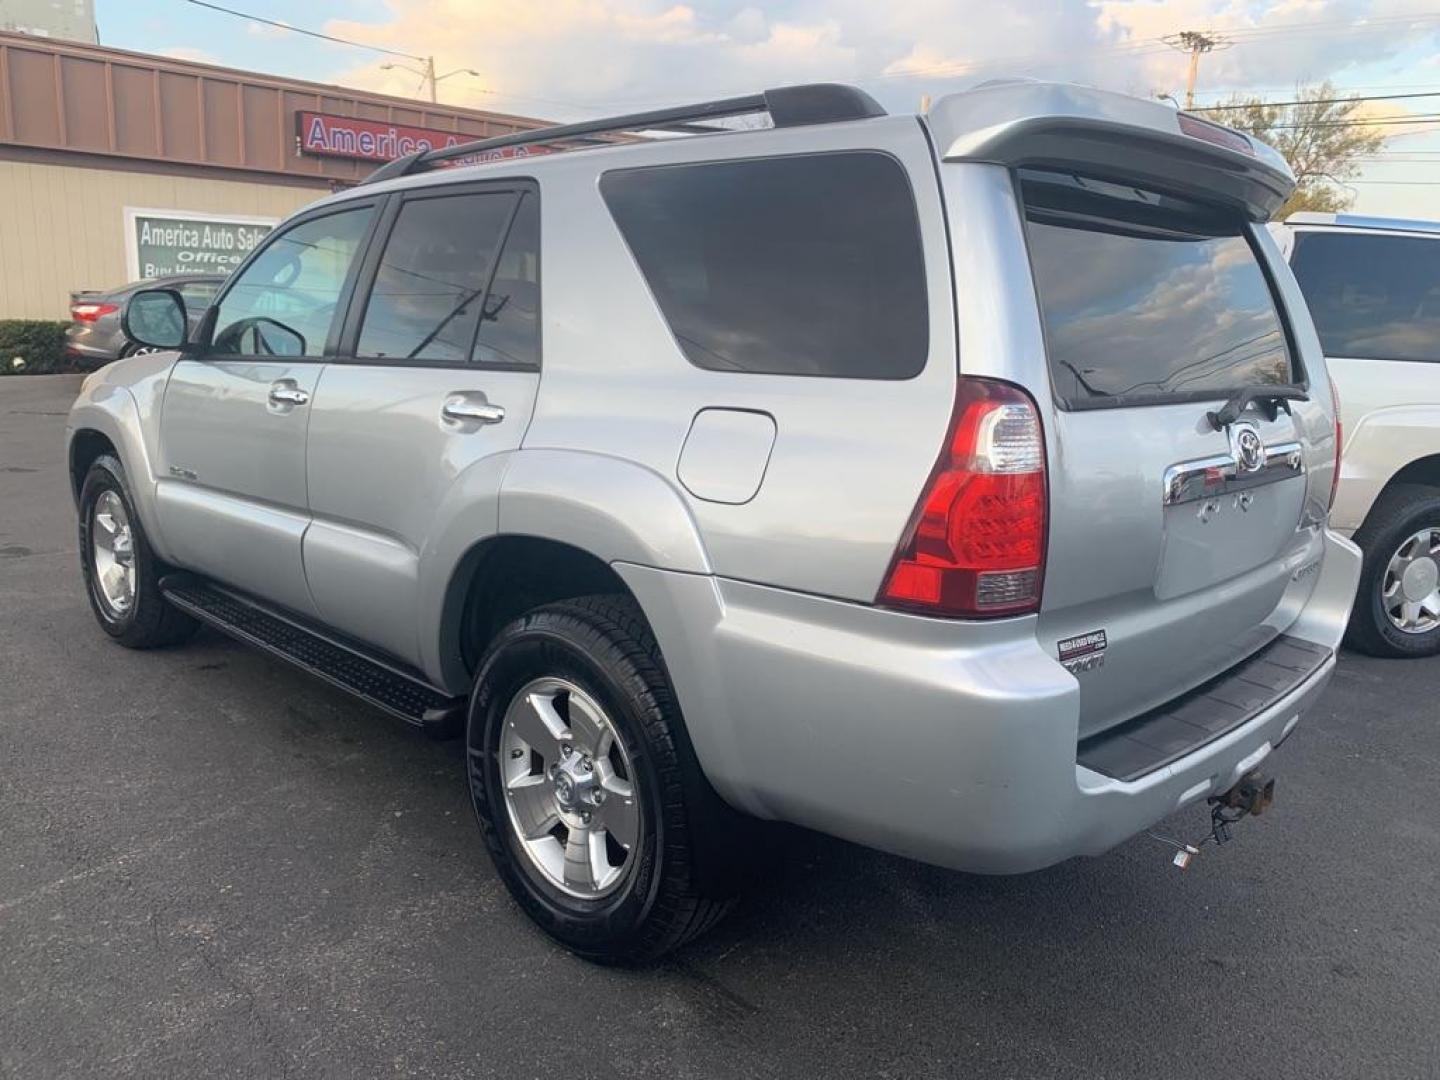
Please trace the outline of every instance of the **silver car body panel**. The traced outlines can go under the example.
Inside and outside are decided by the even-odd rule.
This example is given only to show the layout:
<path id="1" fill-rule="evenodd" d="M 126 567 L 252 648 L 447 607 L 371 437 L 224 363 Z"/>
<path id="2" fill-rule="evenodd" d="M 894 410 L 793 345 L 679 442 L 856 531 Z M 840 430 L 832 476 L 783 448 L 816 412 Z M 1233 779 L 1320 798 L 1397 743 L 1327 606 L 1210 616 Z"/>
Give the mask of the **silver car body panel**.
<path id="1" fill-rule="evenodd" d="M 1098 855 L 1176 810 L 1227 789 L 1266 758 L 1323 690 L 1335 668 L 1333 658 L 1302 685 L 1239 728 L 1133 783 L 1115 780 L 1076 764 L 1081 688 L 1036 638 L 1034 617 L 982 625 L 962 625 L 725 580 L 622 564 L 617 568 L 655 627 L 705 773 L 727 799 L 750 813 L 812 827 L 853 841 L 957 869 L 989 873 L 1026 872 L 1081 854 Z M 1289 633 L 1333 650 L 1343 637 L 1360 565 L 1360 553 L 1347 540 L 1326 533 L 1323 567 L 1274 614 Z"/>
<path id="2" fill-rule="evenodd" d="M 205 568 L 233 585 L 305 615 L 318 615 L 306 583 L 301 541 L 309 521 L 306 475 L 306 442 L 310 405 L 278 404 L 270 399 L 275 384 L 288 384 L 313 399 L 323 363 L 254 359 L 240 360 L 178 360 L 169 376 L 160 423 L 160 452 L 156 477 L 158 517 L 174 562 L 185 567 Z"/>
<path id="3" fill-rule="evenodd" d="M 426 624 L 419 606 L 422 556 L 446 533 L 453 515 L 464 514 L 473 541 L 495 533 L 494 505 L 504 461 L 521 443 L 535 400 L 538 372 L 397 365 L 332 363 L 325 368 L 312 402 L 306 466 L 312 522 L 303 542 L 304 565 L 315 604 L 323 622 L 419 666 L 423 661 L 418 628 Z M 441 413 L 451 395 L 465 395 L 502 407 L 503 419 L 496 423 L 449 420 Z M 471 518 L 476 505 L 489 508 L 489 525 Z M 434 567 L 448 577 L 455 564 Z M 481 483 L 466 479 L 476 469 Z"/>
<path id="4" fill-rule="evenodd" d="M 954 306 L 944 219 L 932 153 L 915 118 L 887 119 L 666 141 L 636 149 L 589 150 L 544 163 L 542 213 L 565 227 L 545 230 L 545 309 L 564 316 L 546 320 L 544 385 L 525 444 L 526 448 L 582 450 L 635 462 L 666 478 L 689 508 L 716 574 L 866 602 L 876 594 L 947 428 L 956 377 Z M 918 208 L 928 289 L 929 357 L 922 374 L 907 380 L 825 379 L 706 370 L 690 365 L 672 335 L 598 190 L 597 179 L 608 170 L 751 157 L 858 150 L 886 152 L 905 166 Z M 696 415 L 717 408 L 768 414 L 776 427 L 760 484 L 744 502 L 698 498 L 680 484 L 676 467 Z"/>
<path id="5" fill-rule="evenodd" d="M 1269 448 L 1300 443 L 1298 470 L 1256 490 L 1250 514 L 1204 532 L 1188 503 L 1165 506 L 1166 469 L 1227 450 L 1197 402 L 1116 411 L 1066 412 L 1054 402 L 1013 165 L 1065 146 L 1108 145 L 1107 175 L 1209 174 L 1222 198 L 1255 213 L 1287 179 L 1263 148 L 1253 158 L 1184 136 L 1170 111 L 1090 92 L 1014 85 L 940 101 L 926 121 L 900 117 L 649 142 L 453 169 L 366 186 L 366 200 L 413 188 L 522 177 L 539 185 L 544 364 L 541 373 L 308 363 L 313 394 L 303 436 L 264 418 L 251 433 L 200 443 L 239 419 L 214 412 L 270 380 L 196 394 L 197 416 L 161 444 L 159 394 L 172 354 L 119 363 L 86 384 L 71 424 L 110 435 L 129 465 L 142 519 L 167 559 L 270 598 L 418 666 L 439 688 L 464 694 L 472 678 L 458 644 L 457 575 L 493 536 L 536 536 L 575 546 L 612 565 L 656 630 L 702 769 L 735 806 L 950 866 L 989 871 L 1023 870 L 1111 846 L 1179 806 L 1224 788 L 1265 757 L 1323 685 L 1334 663 L 1237 730 L 1130 784 L 1079 767 L 1077 740 L 1175 697 L 1238 660 L 1237 643 L 1288 632 L 1332 649 L 1341 639 L 1359 565 L 1355 548 L 1322 527 L 1334 448 L 1323 360 L 1292 277 L 1268 236 L 1256 237 L 1310 380 L 1310 400 L 1258 427 Z M 919 213 L 930 325 L 928 362 L 916 378 L 888 382 L 706 371 L 687 363 L 600 193 L 598 179 L 612 169 L 844 150 L 888 153 L 906 169 Z M 1020 384 L 1038 404 L 1051 476 L 1047 582 L 1040 614 L 973 623 L 879 609 L 873 601 L 944 438 L 961 373 Z M 451 391 L 478 391 L 506 409 L 505 422 L 462 434 L 445 428 L 438 407 Z M 1058 640 L 1099 627 L 1111 636 L 1107 668 L 1075 675 L 1057 660 Z"/>

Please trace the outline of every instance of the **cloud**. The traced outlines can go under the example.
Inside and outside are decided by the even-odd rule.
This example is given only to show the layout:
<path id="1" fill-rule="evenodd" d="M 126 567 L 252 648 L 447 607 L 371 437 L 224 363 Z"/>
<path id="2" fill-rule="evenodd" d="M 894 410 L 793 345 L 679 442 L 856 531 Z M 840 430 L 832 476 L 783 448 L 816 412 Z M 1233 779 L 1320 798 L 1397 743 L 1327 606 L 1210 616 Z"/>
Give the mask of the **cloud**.
<path id="1" fill-rule="evenodd" d="M 159 54 L 173 59 L 220 66 L 223 62 L 213 54 L 204 49 L 186 46 L 175 46 L 160 49 Z"/>
<path id="2" fill-rule="evenodd" d="M 445 101 L 563 120 L 735 93 L 786 83 L 823 80 L 860 83 L 891 107 L 913 109 L 920 93 L 940 94 L 995 77 L 1015 75 L 1068 79 L 1144 95 L 1183 88 L 1187 57 L 1158 40 L 1181 29 L 1206 29 L 1233 36 L 1234 46 L 1203 57 L 1202 88 L 1278 87 L 1336 76 L 1434 41 L 1440 21 L 1425 17 L 1425 0 L 1068 0 L 998 5 L 986 0 L 912 0 L 888 5 L 865 0 L 775 0 L 744 5 L 728 0 L 388 0 L 389 17 L 377 22 L 330 20 L 323 29 L 335 35 L 417 55 L 435 55 L 438 70 L 473 66 L 482 78 L 456 77 L 442 86 Z M 333 73 L 337 81 L 403 95 L 416 94 L 416 77 L 382 69 L 380 59 Z"/>

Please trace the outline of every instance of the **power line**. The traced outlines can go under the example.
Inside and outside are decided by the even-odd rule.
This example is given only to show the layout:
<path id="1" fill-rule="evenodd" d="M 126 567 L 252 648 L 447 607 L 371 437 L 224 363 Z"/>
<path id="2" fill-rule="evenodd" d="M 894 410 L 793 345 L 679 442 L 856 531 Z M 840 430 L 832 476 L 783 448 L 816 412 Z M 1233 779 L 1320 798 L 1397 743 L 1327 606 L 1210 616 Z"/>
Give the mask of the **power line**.
<path id="1" fill-rule="evenodd" d="M 1234 44 L 1243 44 L 1253 39 L 1279 34 L 1294 36 L 1340 32 L 1357 33 L 1388 29 L 1397 24 L 1432 23 L 1440 19 L 1440 12 L 1407 16 L 1394 16 L 1360 20 L 1332 20 L 1327 22 L 1289 23 L 1231 29 L 1199 35 Z M 958 78 L 979 70 L 1053 59 L 1074 59 L 1077 50 L 1067 52 L 1022 54 L 1005 57 L 953 62 L 878 73 L 874 78 L 909 78 L 930 76 L 938 78 Z M 1125 55 L 1138 56 L 1163 53 L 1173 47 L 1163 38 L 1140 40 L 1083 50 L 1085 55 Z"/>
<path id="2" fill-rule="evenodd" d="M 414 60 L 424 63 L 429 58 L 369 44 L 354 41 L 243 12 L 203 0 L 185 0 L 190 4 L 262 24 L 310 37 L 335 43 Z"/>
<path id="3" fill-rule="evenodd" d="M 1254 102 L 1196 107 L 1188 111 L 1199 112 L 1212 112 L 1240 110 L 1252 107 L 1257 104 L 1267 107 L 1284 107 L 1308 105 L 1337 104 L 1435 97 L 1440 97 L 1440 91 L 1419 93 L 1406 93 L 1375 95 L 1357 95 L 1340 98 L 1294 100 L 1290 101 L 1272 101 L 1258 100 Z"/>
<path id="4" fill-rule="evenodd" d="M 1427 124 L 1440 125 L 1440 114 L 1425 114 L 1404 118 L 1390 118 L 1369 120 L 1323 121 L 1306 124 L 1287 123 L 1272 125 L 1275 130 L 1289 130 L 1315 128 L 1376 127 L 1401 126 L 1419 124 Z"/>
<path id="5" fill-rule="evenodd" d="M 1353 33 L 1387 29 L 1398 24 L 1412 24 L 1440 20 L 1440 12 L 1405 15 L 1357 19 L 1285 24 L 1276 24 L 1228 29 L 1223 32 L 1230 38 L 1240 37 L 1251 38 L 1281 34 L 1330 33 L 1334 28 Z"/>
<path id="6" fill-rule="evenodd" d="M 1160 39 L 1169 47 L 1189 54 L 1184 109 L 1193 110 L 1200 55 L 1219 49 L 1227 49 L 1233 46 L 1234 42 L 1215 34 L 1209 34 L 1197 31 L 1187 30 Z"/>

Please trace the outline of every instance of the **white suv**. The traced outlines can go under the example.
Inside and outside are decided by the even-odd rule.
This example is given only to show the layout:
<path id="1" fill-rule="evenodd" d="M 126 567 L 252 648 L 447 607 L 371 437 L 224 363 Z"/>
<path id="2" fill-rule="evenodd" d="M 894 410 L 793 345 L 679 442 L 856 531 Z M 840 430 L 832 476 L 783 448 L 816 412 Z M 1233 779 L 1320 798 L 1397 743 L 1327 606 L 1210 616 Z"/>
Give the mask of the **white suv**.
<path id="1" fill-rule="evenodd" d="M 1344 453 L 1339 489 L 1331 515 L 1332 528 L 1355 539 L 1365 556 L 1360 588 L 1347 637 L 1348 644 L 1375 655 L 1409 657 L 1440 653 L 1440 223 L 1305 212 L 1272 227 L 1306 296 L 1342 406 Z"/>

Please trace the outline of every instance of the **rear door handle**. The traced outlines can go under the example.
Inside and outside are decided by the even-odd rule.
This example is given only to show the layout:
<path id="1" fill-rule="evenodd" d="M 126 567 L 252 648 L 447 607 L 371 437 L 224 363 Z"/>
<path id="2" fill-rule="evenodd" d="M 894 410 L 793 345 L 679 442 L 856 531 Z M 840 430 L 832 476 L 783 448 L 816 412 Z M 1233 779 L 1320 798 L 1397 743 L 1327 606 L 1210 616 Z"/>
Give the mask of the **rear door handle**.
<path id="1" fill-rule="evenodd" d="M 270 403 L 279 406 L 298 406 L 307 404 L 310 396 L 308 392 L 299 388 L 294 380 L 282 379 L 272 383 L 269 390 L 268 399 Z"/>
<path id="2" fill-rule="evenodd" d="M 482 392 L 473 391 L 451 393 L 444 400 L 441 412 L 443 418 L 456 422 L 486 425 L 501 423 L 505 416 L 505 409 L 500 405 L 490 403 Z"/>

